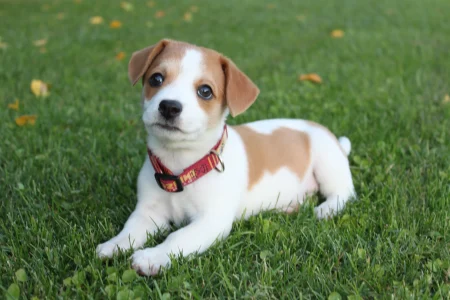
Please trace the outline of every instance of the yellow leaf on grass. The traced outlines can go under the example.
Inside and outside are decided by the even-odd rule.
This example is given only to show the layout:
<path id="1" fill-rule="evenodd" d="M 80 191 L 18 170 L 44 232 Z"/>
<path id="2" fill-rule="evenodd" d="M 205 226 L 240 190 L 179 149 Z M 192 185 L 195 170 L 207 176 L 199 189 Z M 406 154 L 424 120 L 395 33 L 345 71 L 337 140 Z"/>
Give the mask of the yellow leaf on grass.
<path id="1" fill-rule="evenodd" d="M 165 12 L 162 10 L 160 10 L 156 12 L 155 15 L 156 18 L 161 18 L 165 16 Z"/>
<path id="2" fill-rule="evenodd" d="M 6 49 L 8 46 L 8 44 L 0 41 L 0 49 Z"/>
<path id="3" fill-rule="evenodd" d="M 42 47 L 42 46 L 46 45 L 48 40 L 46 39 L 41 39 L 33 41 L 34 46 L 38 47 Z"/>
<path id="4" fill-rule="evenodd" d="M 33 125 L 35 125 L 36 119 L 37 117 L 34 115 L 30 115 L 28 118 L 28 124 Z"/>
<path id="5" fill-rule="evenodd" d="M 318 74 L 314 73 L 309 73 L 311 74 L 303 74 L 299 76 L 299 80 L 302 81 L 309 81 L 315 83 L 322 83 L 322 79 L 321 78 Z"/>
<path id="6" fill-rule="evenodd" d="M 14 110 L 18 111 L 19 109 L 19 100 L 17 99 L 16 98 L 14 103 L 12 103 L 8 104 L 8 108 Z"/>
<path id="7" fill-rule="evenodd" d="M 23 115 L 21 116 L 16 118 L 15 121 L 18 126 L 23 126 L 27 124 L 34 125 L 35 125 L 36 120 L 37 116 L 35 115 Z"/>
<path id="8" fill-rule="evenodd" d="M 387 9 L 386 12 L 387 15 L 394 15 L 396 12 L 392 9 Z"/>
<path id="9" fill-rule="evenodd" d="M 444 104 L 450 103 L 450 95 L 448 94 L 447 93 L 444 97 L 443 101 L 441 102 Z"/>
<path id="10" fill-rule="evenodd" d="M 191 12 L 197 12 L 198 11 L 198 7 L 194 5 L 195 6 L 191 6 L 190 9 Z"/>
<path id="11" fill-rule="evenodd" d="M 190 12 L 186 12 L 183 17 L 184 21 L 189 22 L 192 20 L 192 14 Z"/>
<path id="12" fill-rule="evenodd" d="M 113 20 L 110 24 L 110 28 L 115 29 L 119 28 L 123 25 L 122 24 L 121 22 L 117 20 Z"/>
<path id="13" fill-rule="evenodd" d="M 33 79 L 31 83 L 31 90 L 35 96 L 40 97 L 40 96 L 44 97 L 48 96 L 49 92 L 49 88 L 48 84 L 40 80 Z"/>
<path id="14" fill-rule="evenodd" d="M 116 60 L 119 60 L 120 61 L 124 59 L 125 57 L 125 52 L 122 51 L 120 52 L 115 56 Z"/>
<path id="15" fill-rule="evenodd" d="M 147 6 L 151 8 L 155 6 L 156 4 L 156 2 L 154 1 L 149 1 L 147 4 Z"/>
<path id="16" fill-rule="evenodd" d="M 339 29 L 338 29 L 331 31 L 330 35 L 332 36 L 330 37 L 337 38 L 342 38 L 344 35 L 344 31 Z"/>
<path id="17" fill-rule="evenodd" d="M 123 10 L 128 11 L 132 11 L 134 8 L 133 4 L 132 4 L 128 2 L 121 2 L 121 4 L 120 5 Z"/>
<path id="18" fill-rule="evenodd" d="M 97 25 L 103 23 L 103 18 L 100 16 L 95 16 L 90 18 L 90 23 L 94 25 Z"/>

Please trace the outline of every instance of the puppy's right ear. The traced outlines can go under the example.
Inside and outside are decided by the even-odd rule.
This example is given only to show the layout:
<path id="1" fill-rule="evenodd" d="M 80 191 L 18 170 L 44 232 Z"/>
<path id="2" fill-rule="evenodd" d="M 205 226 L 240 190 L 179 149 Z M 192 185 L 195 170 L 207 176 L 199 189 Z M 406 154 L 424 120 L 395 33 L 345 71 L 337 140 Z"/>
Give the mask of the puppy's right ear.
<path id="1" fill-rule="evenodd" d="M 144 75 L 157 55 L 161 53 L 166 46 L 170 41 L 166 39 L 163 39 L 156 44 L 133 53 L 128 66 L 128 73 L 129 79 L 133 86 L 134 86 L 139 79 Z"/>

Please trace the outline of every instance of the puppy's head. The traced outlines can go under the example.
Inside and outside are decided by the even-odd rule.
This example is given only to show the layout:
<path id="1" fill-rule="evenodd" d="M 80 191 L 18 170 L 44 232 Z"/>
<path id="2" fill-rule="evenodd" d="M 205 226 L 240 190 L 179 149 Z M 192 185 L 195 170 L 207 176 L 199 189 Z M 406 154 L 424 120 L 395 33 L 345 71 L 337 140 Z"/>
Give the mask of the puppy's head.
<path id="1" fill-rule="evenodd" d="M 142 95 L 144 112 L 143 118 L 147 131 L 151 134 L 161 139 L 174 141 L 196 139 L 208 130 L 222 126 L 229 111 L 233 117 L 243 112 L 256 100 L 259 90 L 253 82 L 242 72 L 235 65 L 232 61 L 213 50 L 195 46 L 190 44 L 169 40 L 161 40 L 157 44 L 135 52 L 130 59 L 128 72 L 130 81 L 135 85 L 142 77 L 143 87 Z"/>

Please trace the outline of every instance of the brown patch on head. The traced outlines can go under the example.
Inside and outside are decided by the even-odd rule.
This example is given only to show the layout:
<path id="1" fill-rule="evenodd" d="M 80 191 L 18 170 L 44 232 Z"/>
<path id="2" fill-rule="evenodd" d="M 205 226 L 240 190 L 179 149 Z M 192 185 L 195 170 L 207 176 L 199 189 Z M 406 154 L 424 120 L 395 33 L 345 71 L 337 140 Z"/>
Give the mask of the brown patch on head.
<path id="1" fill-rule="evenodd" d="M 346 158 L 348 157 L 347 153 L 345 151 L 342 147 L 337 138 L 328 128 L 318 123 L 310 121 L 307 121 L 307 122 L 310 126 L 317 127 L 325 131 L 337 144 L 339 148 Z"/>
<path id="2" fill-rule="evenodd" d="M 158 54 L 162 52 L 166 46 L 170 41 L 168 40 L 162 40 L 156 44 L 140 50 L 133 53 L 130 59 L 128 66 L 128 73 L 129 79 L 134 86 L 137 82 L 144 74 Z"/>
<path id="3" fill-rule="evenodd" d="M 259 182 L 265 172 L 274 173 L 282 167 L 286 167 L 297 175 L 300 180 L 303 178 L 310 165 L 310 140 L 308 135 L 304 132 L 284 127 L 281 127 L 275 130 L 270 134 L 265 134 L 259 133 L 244 125 L 233 127 L 241 137 L 244 143 L 247 155 L 249 172 L 248 190 L 251 190 L 254 185 Z"/>
<path id="4" fill-rule="evenodd" d="M 204 110 L 208 117 L 208 127 L 212 128 L 218 125 L 222 118 L 227 105 L 224 92 L 225 84 L 225 75 L 221 63 L 221 54 L 213 50 L 199 47 L 197 48 L 202 54 L 202 76 L 196 80 L 194 84 L 195 92 L 196 92 L 199 86 L 206 85 L 210 86 L 213 92 L 213 98 L 210 100 L 206 100 L 196 97 L 201 108 Z"/>
<path id="5" fill-rule="evenodd" d="M 225 57 L 222 57 L 222 67 L 225 73 L 226 81 L 226 85 L 225 92 L 227 104 L 231 114 L 234 117 L 242 113 L 248 109 L 255 101 L 260 92 L 257 86 L 241 71 L 238 68 L 231 60 Z"/>
<path id="6" fill-rule="evenodd" d="M 186 43 L 178 42 L 174 41 L 170 41 L 165 47 L 163 51 L 157 55 L 148 68 L 144 75 L 143 79 L 144 89 L 144 93 L 145 99 L 149 100 L 163 87 L 168 85 L 174 81 L 181 72 L 181 61 L 186 52 L 190 48 L 194 47 Z M 161 73 L 165 79 L 161 87 L 151 87 L 148 81 L 151 76 L 156 73 Z"/>
<path id="7" fill-rule="evenodd" d="M 213 50 L 201 47 L 196 48 L 202 52 L 203 60 L 202 66 L 203 70 L 202 78 L 196 81 L 196 88 L 204 84 L 208 85 L 212 88 L 214 96 L 213 100 L 208 100 L 198 99 L 200 105 L 209 117 L 209 128 L 219 124 L 227 105 L 233 117 L 243 112 L 256 100 L 259 90 L 255 84 L 241 71 L 240 71 L 232 61 L 221 54 Z"/>

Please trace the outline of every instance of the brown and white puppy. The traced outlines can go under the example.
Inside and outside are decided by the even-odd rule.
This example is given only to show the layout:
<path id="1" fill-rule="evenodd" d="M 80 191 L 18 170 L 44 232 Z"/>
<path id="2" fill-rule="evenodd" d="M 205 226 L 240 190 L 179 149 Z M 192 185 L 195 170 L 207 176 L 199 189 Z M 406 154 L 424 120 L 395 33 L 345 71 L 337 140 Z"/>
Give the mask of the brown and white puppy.
<path id="1" fill-rule="evenodd" d="M 309 121 L 289 119 L 264 120 L 237 126 L 224 126 L 228 114 L 235 116 L 243 112 L 255 101 L 259 91 L 255 84 L 227 58 L 216 51 L 173 40 L 163 40 L 154 45 L 134 53 L 129 64 L 129 78 L 134 85 L 142 78 L 143 120 L 148 134 L 147 145 L 149 150 L 138 179 L 138 203 L 121 232 L 115 237 L 97 247 L 97 254 L 101 257 L 110 257 L 120 249 L 140 248 L 144 245 L 147 235 L 168 227 L 170 221 L 179 224 L 187 220 L 188 225 L 170 234 L 164 242 L 154 247 L 136 251 L 132 257 L 132 267 L 144 275 L 156 275 L 161 267 L 169 267 L 171 254 L 187 256 L 192 253 L 205 251 L 217 238 L 224 238 L 229 234 L 234 220 L 274 208 L 288 212 L 294 211 L 304 200 L 306 196 L 319 190 L 327 200 L 314 209 L 319 218 L 330 216 L 344 208 L 345 203 L 355 194 L 347 156 L 351 150 L 350 141 L 344 137 L 338 139 L 325 128 Z"/>

